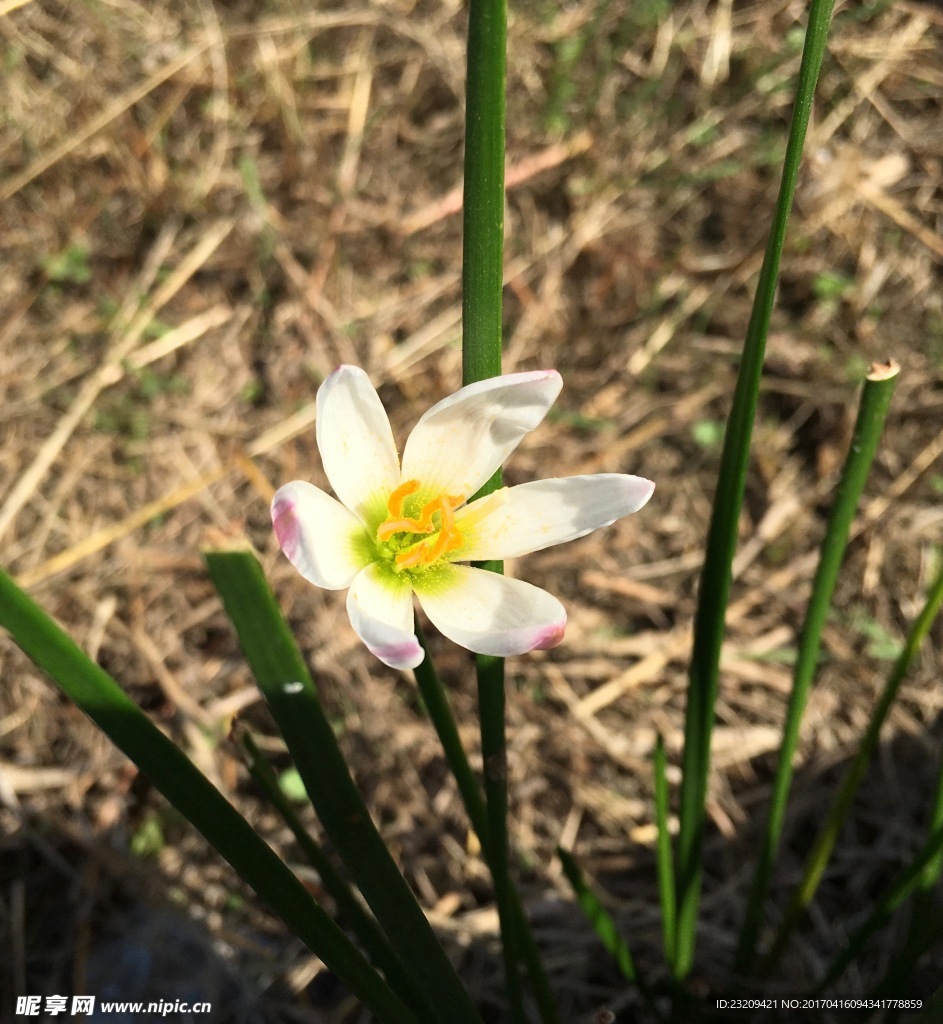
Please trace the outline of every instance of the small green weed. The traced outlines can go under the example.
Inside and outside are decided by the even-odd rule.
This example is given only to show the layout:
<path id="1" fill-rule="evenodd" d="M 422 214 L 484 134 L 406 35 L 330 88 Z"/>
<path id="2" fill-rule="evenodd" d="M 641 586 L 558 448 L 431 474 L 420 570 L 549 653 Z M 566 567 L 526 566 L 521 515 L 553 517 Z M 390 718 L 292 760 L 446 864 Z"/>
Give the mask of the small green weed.
<path id="1" fill-rule="evenodd" d="M 88 262 L 88 251 L 86 247 L 77 243 L 73 243 L 64 250 L 58 253 L 44 257 L 42 261 L 42 268 L 50 281 L 59 284 L 81 285 L 88 283 L 91 278 L 91 272 Z"/>

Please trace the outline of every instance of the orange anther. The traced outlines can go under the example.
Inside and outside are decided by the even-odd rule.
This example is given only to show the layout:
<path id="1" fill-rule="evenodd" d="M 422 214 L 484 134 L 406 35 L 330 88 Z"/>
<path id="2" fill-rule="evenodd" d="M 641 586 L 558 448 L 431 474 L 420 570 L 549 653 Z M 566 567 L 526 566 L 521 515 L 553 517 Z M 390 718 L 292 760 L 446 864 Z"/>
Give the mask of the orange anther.
<path id="1" fill-rule="evenodd" d="M 449 535 L 442 531 L 438 535 L 424 554 L 423 560 L 424 564 L 431 564 L 437 560 L 447 550 L 449 541 Z"/>
<path id="2" fill-rule="evenodd" d="M 425 554 L 424 552 L 425 542 L 408 550 L 400 553 L 396 557 L 395 561 L 397 567 L 401 569 L 412 568 L 425 563 Z"/>
<path id="3" fill-rule="evenodd" d="M 442 522 L 438 535 L 434 541 L 421 545 L 425 550 L 423 560 L 424 564 L 430 564 L 436 561 L 444 554 L 459 547 L 463 540 L 461 533 L 455 527 L 454 516 L 449 497 L 440 497 L 436 502 L 437 510 L 441 512 Z"/>
<path id="4" fill-rule="evenodd" d="M 425 560 L 428 565 L 437 560 L 445 551 L 454 527 L 454 519 L 451 507 L 445 497 L 437 499 L 436 504 L 442 516 L 442 524 L 437 536 L 431 543 L 425 556 Z"/>
<path id="5" fill-rule="evenodd" d="M 433 514 L 439 510 L 439 504 L 441 499 L 437 499 L 428 503 L 422 509 L 416 522 L 416 528 L 414 532 L 427 533 L 434 532 L 435 528 L 432 519 Z"/>
<path id="6" fill-rule="evenodd" d="M 380 524 L 377 530 L 377 539 L 382 542 L 388 540 L 397 533 L 404 532 L 422 532 L 417 529 L 418 525 L 416 521 L 408 518 L 403 518 L 399 519 L 389 519 Z"/>
<path id="7" fill-rule="evenodd" d="M 437 499 L 436 504 L 442 516 L 441 532 L 446 533 L 451 531 L 454 527 L 454 516 L 449 497 L 444 496 Z"/>
<path id="8" fill-rule="evenodd" d="M 415 480 L 407 480 L 400 484 L 391 494 L 388 501 L 388 508 L 391 518 L 401 516 L 402 512 L 402 507 L 405 499 L 418 491 L 420 487 L 419 481 Z"/>

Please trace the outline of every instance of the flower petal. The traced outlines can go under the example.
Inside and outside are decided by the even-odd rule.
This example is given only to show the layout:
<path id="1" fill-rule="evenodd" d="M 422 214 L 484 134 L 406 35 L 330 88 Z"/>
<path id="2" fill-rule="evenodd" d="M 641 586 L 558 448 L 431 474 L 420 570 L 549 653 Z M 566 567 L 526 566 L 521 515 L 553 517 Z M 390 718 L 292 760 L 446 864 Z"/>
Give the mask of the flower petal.
<path id="1" fill-rule="evenodd" d="M 347 610 L 353 627 L 371 652 L 389 667 L 401 669 L 414 668 L 423 661 L 424 652 L 415 635 L 411 585 L 407 579 L 398 580 L 391 575 L 381 574 L 376 565 L 371 564 L 362 570 L 351 586 L 347 600 Z"/>
<path id="2" fill-rule="evenodd" d="M 651 497 L 655 484 L 643 478 L 624 474 L 599 474 L 536 481 L 509 488 L 494 511 L 482 518 L 466 531 L 462 530 L 462 518 L 474 519 L 476 512 L 489 498 L 478 499 L 455 514 L 455 526 L 465 536 L 465 545 L 453 555 L 463 560 L 478 560 L 511 558 L 581 537 L 641 508 Z"/>
<path id="3" fill-rule="evenodd" d="M 403 479 L 417 479 L 429 493 L 470 497 L 489 479 L 526 434 L 540 423 L 562 387 L 560 375 L 555 371 L 537 371 L 496 377 L 469 385 L 435 405 L 422 416 L 408 439 L 403 454 Z"/>
<path id="4" fill-rule="evenodd" d="M 458 644 L 477 653 L 508 656 L 556 646 L 564 637 L 567 613 L 561 603 L 547 592 L 528 583 L 484 570 L 462 565 L 440 566 L 427 584 L 419 578 L 414 583 L 421 605 L 431 621 L 440 631 Z"/>
<path id="5" fill-rule="evenodd" d="M 366 520 L 384 513 L 386 497 L 400 482 L 398 457 L 389 420 L 376 391 L 365 372 L 357 366 L 342 365 L 325 379 L 318 392 L 317 403 L 316 436 L 325 472 L 337 496 L 346 506 Z"/>
<path id="6" fill-rule="evenodd" d="M 308 482 L 294 481 L 283 486 L 276 492 L 271 505 L 272 520 L 279 545 L 289 560 L 306 580 L 325 589 L 345 589 L 369 560 L 369 541 L 362 523 L 353 513 L 334 498 Z"/>

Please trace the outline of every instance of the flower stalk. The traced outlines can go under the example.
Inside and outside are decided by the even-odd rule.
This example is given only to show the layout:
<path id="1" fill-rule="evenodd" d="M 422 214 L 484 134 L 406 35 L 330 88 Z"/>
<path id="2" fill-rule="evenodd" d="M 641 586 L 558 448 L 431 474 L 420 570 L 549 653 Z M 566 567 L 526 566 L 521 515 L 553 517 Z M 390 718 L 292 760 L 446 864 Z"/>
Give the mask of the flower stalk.
<path id="1" fill-rule="evenodd" d="M 463 229 L 463 385 L 501 375 L 506 77 L 506 0 L 470 0 L 467 51 Z M 518 943 L 510 909 L 509 842 L 507 824 L 507 792 L 504 664 L 501 658 L 479 654 L 476 658 L 484 784 L 490 840 L 488 860 L 493 879 L 500 923 L 509 1007 L 513 1024 L 522 1024 L 524 1018 L 518 973 Z M 500 467 L 480 490 L 482 496 L 501 488 Z M 504 571 L 501 560 L 487 560 L 478 567 L 500 574 Z"/>
<path id="2" fill-rule="evenodd" d="M 442 744 L 447 761 L 455 779 L 467 813 L 481 846 L 486 861 L 490 864 L 490 833 L 487 806 L 478 781 L 465 753 L 448 697 L 431 660 L 428 656 L 414 670 L 417 683 L 427 711 Z M 544 966 L 516 887 L 509 873 L 509 896 L 514 914 L 515 934 L 519 945 L 521 958 L 530 979 L 542 1024 L 561 1024 Z M 425 639 L 417 621 L 417 634 L 425 649 Z"/>
<path id="3" fill-rule="evenodd" d="M 468 384 L 501 374 L 503 259 L 507 0 L 470 0 L 467 59 L 463 223 L 462 317 L 463 337 L 463 384 Z"/>

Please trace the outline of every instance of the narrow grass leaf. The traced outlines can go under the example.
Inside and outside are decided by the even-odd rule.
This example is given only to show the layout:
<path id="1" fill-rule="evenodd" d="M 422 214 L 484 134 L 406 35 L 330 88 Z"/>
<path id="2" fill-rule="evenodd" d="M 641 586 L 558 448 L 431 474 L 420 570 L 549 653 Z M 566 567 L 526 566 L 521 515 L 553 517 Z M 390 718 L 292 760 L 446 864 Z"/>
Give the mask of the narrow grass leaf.
<path id="1" fill-rule="evenodd" d="M 860 928 L 855 931 L 842 952 L 828 968 L 817 987 L 817 991 L 821 992 L 853 962 L 868 940 L 888 919 L 919 884 L 922 873 L 926 867 L 943 849 L 943 827 L 935 830 L 908 867 L 892 882 Z M 943 915 L 939 919 L 943 924 Z"/>
<path id="2" fill-rule="evenodd" d="M 675 954 L 677 920 L 675 879 L 671 837 L 669 827 L 669 806 L 667 776 L 667 760 L 663 737 L 659 735 L 656 743 L 654 759 L 654 785 L 657 832 L 657 871 L 662 922 L 663 938 L 666 959 L 670 964 Z"/>
<path id="3" fill-rule="evenodd" d="M 934 800 L 929 822 L 929 829 L 931 833 L 943 826 L 943 757 L 941 757 L 938 772 Z M 922 891 L 929 891 L 936 887 L 943 872 L 943 851 L 938 856 L 929 862 L 919 885 Z"/>
<path id="4" fill-rule="evenodd" d="M 883 431 L 888 409 L 897 381 L 899 366 L 891 363 L 873 367 L 864 384 L 854 431 L 837 488 L 822 546 L 799 644 L 766 827 L 749 897 L 734 969 L 745 976 L 751 970 L 764 904 L 785 818 L 801 724 L 819 659 L 822 632 L 826 622 L 855 514 Z"/>
<path id="5" fill-rule="evenodd" d="M 918 1016 L 908 1018 L 908 1024 L 939 1024 L 939 1020 L 943 1020 L 943 986 L 940 986 L 926 1002 Z"/>
<path id="6" fill-rule="evenodd" d="M 110 676 L 94 663 L 7 575 L 0 570 L 0 625 L 9 631 L 14 641 L 150 780 L 176 810 L 186 817 L 303 942 L 381 1019 L 392 1024 L 420 1024 L 418 1019 L 400 1000 L 328 915 L 316 904 L 304 886 L 218 790 L 150 720 Z"/>
<path id="7" fill-rule="evenodd" d="M 606 950 L 613 956 L 619 969 L 626 978 L 634 984 L 640 985 L 640 980 L 632 954 L 626 942 L 621 936 L 613 919 L 588 884 L 583 873 L 572 854 L 558 846 L 557 851 L 564 872 L 574 891 L 581 907 Z"/>
<path id="8" fill-rule="evenodd" d="M 397 957 L 425 995 L 442 1024 L 482 1024 L 477 1011 L 373 823 L 351 776 L 318 698 L 304 660 L 268 586 L 258 560 L 248 551 L 206 552 L 210 574 L 235 629 L 251 669 L 279 727 L 320 820 L 333 845 L 396 951 Z"/>
<path id="9" fill-rule="evenodd" d="M 374 965 L 381 970 L 391 987 L 407 1005 L 414 1008 L 424 1024 L 434 1024 L 436 1018 L 415 981 L 404 969 L 393 948 L 375 920 L 357 898 L 347 881 L 342 877 L 326 854 L 305 828 L 290 799 L 286 796 L 272 767 L 261 753 L 251 734 L 244 730 L 241 738 L 250 774 L 293 834 L 300 850 L 317 873 L 324 888 L 332 898 L 343 921 L 353 932 Z"/>
<path id="10" fill-rule="evenodd" d="M 880 731 L 912 662 L 943 604 L 943 568 L 931 586 L 926 602 L 910 631 L 903 650 L 894 665 L 875 706 L 856 754 L 844 777 L 829 809 L 825 823 L 807 859 L 802 879 L 790 903 L 763 967 L 767 973 L 779 958 L 804 911 L 814 896 L 854 797 L 877 745 Z"/>
<path id="11" fill-rule="evenodd" d="M 725 438 L 699 588 L 686 713 L 678 850 L 678 910 L 677 949 L 673 964 L 676 978 L 687 977 L 693 965 L 701 881 L 701 856 L 712 732 L 719 679 L 719 666 L 740 512 L 743 500 L 753 423 L 779 269 L 816 84 L 823 59 L 833 0 L 812 0 L 778 198 L 751 314 Z"/>
<path id="12" fill-rule="evenodd" d="M 566 876 L 572 887 L 583 911 L 606 950 L 612 955 L 622 974 L 637 987 L 640 994 L 645 1001 L 654 1019 L 662 1021 L 664 1016 L 656 1004 L 651 988 L 640 974 L 628 945 L 620 934 L 614 921 L 591 888 L 572 854 L 558 846 L 556 851 Z"/>
<path id="13" fill-rule="evenodd" d="M 943 929 L 943 908 L 935 894 L 922 894 L 919 882 L 916 887 L 917 894 L 912 901 L 911 924 L 907 940 L 899 953 L 893 958 L 882 979 L 868 994 L 869 999 L 897 998 L 915 990 L 911 980 L 918 962 L 929 950 L 938 945 Z M 886 1019 L 886 1024 L 891 1024 L 900 1015 L 892 1011 Z M 852 952 L 853 957 L 857 958 L 859 951 L 856 947 Z"/>
<path id="14" fill-rule="evenodd" d="M 919 960 L 929 947 L 937 942 L 943 930 L 943 920 L 939 920 L 940 910 L 936 893 L 943 862 L 943 848 L 927 863 L 916 885 L 916 891 L 911 901 L 911 917 L 908 937 L 903 950 L 894 958 L 875 994 L 893 995 L 908 991 L 910 978 Z M 939 763 L 933 806 L 928 825 L 930 835 L 943 828 L 943 757 Z M 888 1024 L 892 1024 L 899 1014 L 893 1013 L 888 1017 Z"/>

